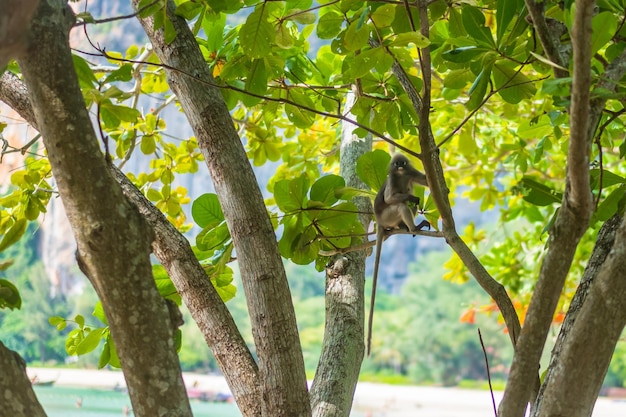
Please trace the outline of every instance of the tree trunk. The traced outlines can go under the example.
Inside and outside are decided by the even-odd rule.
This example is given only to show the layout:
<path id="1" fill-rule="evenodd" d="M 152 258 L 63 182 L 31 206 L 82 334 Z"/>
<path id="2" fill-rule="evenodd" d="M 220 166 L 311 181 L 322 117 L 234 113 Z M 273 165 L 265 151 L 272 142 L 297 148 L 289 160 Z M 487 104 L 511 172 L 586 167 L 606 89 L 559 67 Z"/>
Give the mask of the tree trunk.
<path id="1" fill-rule="evenodd" d="M 158 293 L 152 275 L 149 255 L 152 233 L 135 208 L 127 202 L 111 175 L 99 146 L 79 88 L 68 43 L 68 32 L 74 20 L 74 14 L 64 1 L 41 1 L 33 22 L 27 52 L 19 62 L 28 88 L 35 116 L 47 150 L 52 170 L 78 245 L 77 254 L 81 268 L 88 275 L 102 302 L 123 368 L 136 416 L 190 416 L 191 412 L 182 378 L 174 345 L 172 324 L 164 301 Z"/>
<path id="2" fill-rule="evenodd" d="M 347 417 L 350 413 L 359 372 L 364 353 L 364 284 L 366 251 L 363 250 L 342 255 L 336 255 L 331 261 L 326 269 L 326 303 L 325 330 L 321 355 L 311 390 L 312 413 L 314 417 Z M 342 136 L 340 162 L 341 175 L 346 179 L 346 186 L 367 189 L 356 173 L 356 162 L 358 157 L 373 148 L 371 134 L 365 139 L 360 139 L 353 134 L 354 127 L 344 122 Z M 354 199 L 360 220 L 366 231 L 371 220 L 371 215 L 364 214 L 372 212 L 370 198 L 358 197 Z M 349 109 L 354 101 L 351 95 L 352 100 L 348 100 L 345 107 Z"/>
<path id="3" fill-rule="evenodd" d="M 614 244 L 596 278 L 591 284 L 586 298 L 559 355 L 558 366 L 553 367 L 551 377 L 543 393 L 543 401 L 537 415 L 546 416 L 590 417 L 617 342 L 626 324 L 626 249 L 626 221 L 622 220 L 620 227 L 616 231 Z"/>
<path id="4" fill-rule="evenodd" d="M 290 291 L 273 229 L 257 182 L 222 96 L 201 53 L 198 45 L 185 20 L 174 14 L 174 2 L 167 1 L 165 11 L 176 32 L 176 38 L 169 44 L 165 42 L 163 29 L 155 30 L 152 17 L 140 20 L 160 60 L 169 67 L 180 70 L 168 70 L 168 83 L 178 98 L 195 134 L 206 161 L 235 246 L 251 321 L 259 367 L 259 381 L 261 388 L 261 407 L 263 416 L 280 417 L 310 416 L 310 406 L 302 353 Z M 239 369 L 223 369 L 224 373 L 238 373 Z M 137 9 L 139 1 L 133 0 L 132 4 Z"/>
<path id="5" fill-rule="evenodd" d="M 0 341 L 0 369 L 2 369 L 2 376 L 0 379 L 0 417 L 46 417 L 46 413 L 37 399 L 29 379 L 25 370 L 25 364 L 22 358 L 15 352 L 7 348 Z"/>

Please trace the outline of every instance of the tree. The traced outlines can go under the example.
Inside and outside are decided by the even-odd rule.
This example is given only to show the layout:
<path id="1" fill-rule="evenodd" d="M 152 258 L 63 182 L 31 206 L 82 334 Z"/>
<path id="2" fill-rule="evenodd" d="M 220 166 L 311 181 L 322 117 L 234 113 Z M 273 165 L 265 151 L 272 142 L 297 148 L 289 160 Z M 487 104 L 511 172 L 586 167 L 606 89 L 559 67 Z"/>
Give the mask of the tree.
<path id="1" fill-rule="evenodd" d="M 38 5 L 25 47 L 11 48 L 20 65 L 0 77 L 0 97 L 41 132 L 58 192 L 65 204 L 78 244 L 78 262 L 98 292 L 110 331 L 109 350 L 118 353 L 137 415 L 158 415 L 157 408 L 175 415 L 189 415 L 174 347 L 175 309 L 161 299 L 149 265 L 150 246 L 199 326 L 224 373 L 242 413 L 247 416 L 348 415 L 363 354 L 363 298 L 368 200 L 384 180 L 389 155 L 378 150 L 369 153 L 368 135 L 417 158 L 428 177 L 429 191 L 424 213 L 437 230 L 420 234 L 425 237 L 443 237 L 456 254 L 447 264 L 451 276 L 465 280 L 469 273 L 494 300 L 516 349 L 499 416 L 522 416 L 529 401 L 534 415 L 589 416 L 626 318 L 624 283 L 626 225 L 622 218 L 625 191 L 622 86 L 626 59 L 623 44 L 624 5 L 619 2 L 543 2 L 508 0 L 475 5 L 434 2 L 329 1 L 313 7 L 311 0 L 247 2 L 245 22 L 231 29 L 226 17 L 241 10 L 245 2 L 131 1 L 152 48 L 129 47 L 123 55 L 93 45 L 94 54 L 108 59 L 107 67 L 90 65 L 84 54 L 71 57 L 67 37 L 74 13 L 60 0 Z M 321 359 L 309 394 L 291 298 L 281 257 L 326 270 L 326 327 Z M 474 252 L 486 238 L 484 233 L 469 226 L 462 238 L 457 230 L 449 195 L 462 188 L 486 210 L 501 206 L 503 226 L 519 226 L 479 258 Z M 34 174 L 15 179 L 16 192 L 4 200 L 3 248 L 19 238 L 27 222 L 45 210 L 45 198 L 33 184 L 48 177 Z M 217 192 L 197 198 L 191 213 L 202 230 L 193 249 L 179 231 L 185 231 L 184 191 L 172 186 L 176 174 L 194 171 L 203 157 Z M 145 115 L 136 110 L 138 97 L 150 93 L 165 93 L 167 103 L 177 101 L 196 135 L 179 146 L 164 141 L 160 107 Z M 246 345 L 225 306 L 232 271 L 228 266 L 235 252 L 251 319 L 256 360 Z M 549 328 L 570 302 L 576 274 L 586 270 L 567 314 L 545 380 L 540 384 L 537 369 Z M 270 184 L 270 216 L 250 165 L 283 160 Z M 142 153 L 154 155 L 151 172 L 125 175 L 114 163 L 130 159 L 138 144 Z M 100 151 L 86 108 L 93 110 L 106 155 Z M 328 43 L 311 52 L 308 41 L 313 33 Z M 333 122 L 342 121 L 342 144 L 337 143 Z M 102 22 L 83 12 L 81 26 Z M 15 289 L 7 286 L 0 300 L 15 299 Z M 321 175 L 340 164 L 340 175 Z M 280 223 L 282 233 L 278 242 L 273 228 Z M 522 303 L 517 312 L 508 294 Z M 148 355 L 140 341 L 155 347 Z M 123 83 L 135 80 L 135 88 L 128 90 Z M 159 395 L 164 385 L 172 395 Z"/>

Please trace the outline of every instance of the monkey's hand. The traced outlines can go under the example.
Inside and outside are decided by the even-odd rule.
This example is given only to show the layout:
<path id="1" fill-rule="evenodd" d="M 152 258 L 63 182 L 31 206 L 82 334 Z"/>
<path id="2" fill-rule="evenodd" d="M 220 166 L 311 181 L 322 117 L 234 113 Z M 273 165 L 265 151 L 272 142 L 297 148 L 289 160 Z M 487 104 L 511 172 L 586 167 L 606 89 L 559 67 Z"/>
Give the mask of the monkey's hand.
<path id="1" fill-rule="evenodd" d="M 409 194 L 407 201 L 408 199 L 408 201 L 413 203 L 419 206 L 420 202 L 420 198 L 416 196 Z"/>
<path id="2" fill-rule="evenodd" d="M 428 227 L 428 230 L 431 230 L 431 226 L 429 222 L 425 220 L 423 220 L 420 224 L 416 226 L 416 230 L 421 231 L 423 228 Z"/>

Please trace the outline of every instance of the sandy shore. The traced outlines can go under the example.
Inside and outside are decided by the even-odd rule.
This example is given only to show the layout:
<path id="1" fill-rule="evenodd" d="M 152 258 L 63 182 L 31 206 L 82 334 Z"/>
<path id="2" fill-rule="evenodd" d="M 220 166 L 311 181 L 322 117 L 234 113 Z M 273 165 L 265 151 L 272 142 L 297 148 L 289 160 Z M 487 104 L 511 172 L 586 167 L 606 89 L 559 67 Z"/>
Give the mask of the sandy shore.
<path id="1" fill-rule="evenodd" d="M 452 388 L 404 386 L 398 386 L 370 383 L 359 383 L 354 397 L 353 416 L 358 417 L 413 417 L 418 415 L 422 417 L 488 417 L 494 415 L 490 392 Z M 32 378 L 36 377 L 40 382 L 55 381 L 56 386 L 79 386 L 107 389 L 126 386 L 122 372 L 103 370 L 55 369 L 43 368 L 27 368 L 28 375 Z M 219 393 L 230 393 L 229 389 L 223 377 L 191 373 L 184 373 L 183 378 L 188 387 Z M 593 413 L 593 417 L 626 417 L 626 401 L 601 397 L 597 402 Z M 502 397 L 502 392 L 495 392 L 496 405 Z"/>

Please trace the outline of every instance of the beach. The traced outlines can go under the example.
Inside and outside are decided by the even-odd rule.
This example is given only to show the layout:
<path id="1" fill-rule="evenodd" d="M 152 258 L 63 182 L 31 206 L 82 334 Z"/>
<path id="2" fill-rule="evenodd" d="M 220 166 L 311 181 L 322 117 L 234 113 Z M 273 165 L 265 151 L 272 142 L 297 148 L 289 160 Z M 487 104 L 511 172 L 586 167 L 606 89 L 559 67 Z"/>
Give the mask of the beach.
<path id="1" fill-rule="evenodd" d="M 488 417 L 494 415 L 492 400 L 489 391 L 439 387 L 401 386 L 362 382 L 357 385 L 353 406 L 353 416 L 358 417 L 440 417 Z M 126 385 L 122 372 L 117 371 L 49 368 L 29 368 L 27 370 L 29 377 L 43 384 L 53 381 L 55 386 L 84 387 L 107 389 L 124 389 Z M 183 378 L 189 390 L 225 394 L 231 393 L 223 376 L 192 373 L 183 373 Z M 600 397 L 594 409 L 593 417 L 626 417 L 626 400 Z M 495 400 L 497 405 L 502 396 L 502 392 L 494 392 Z"/>

